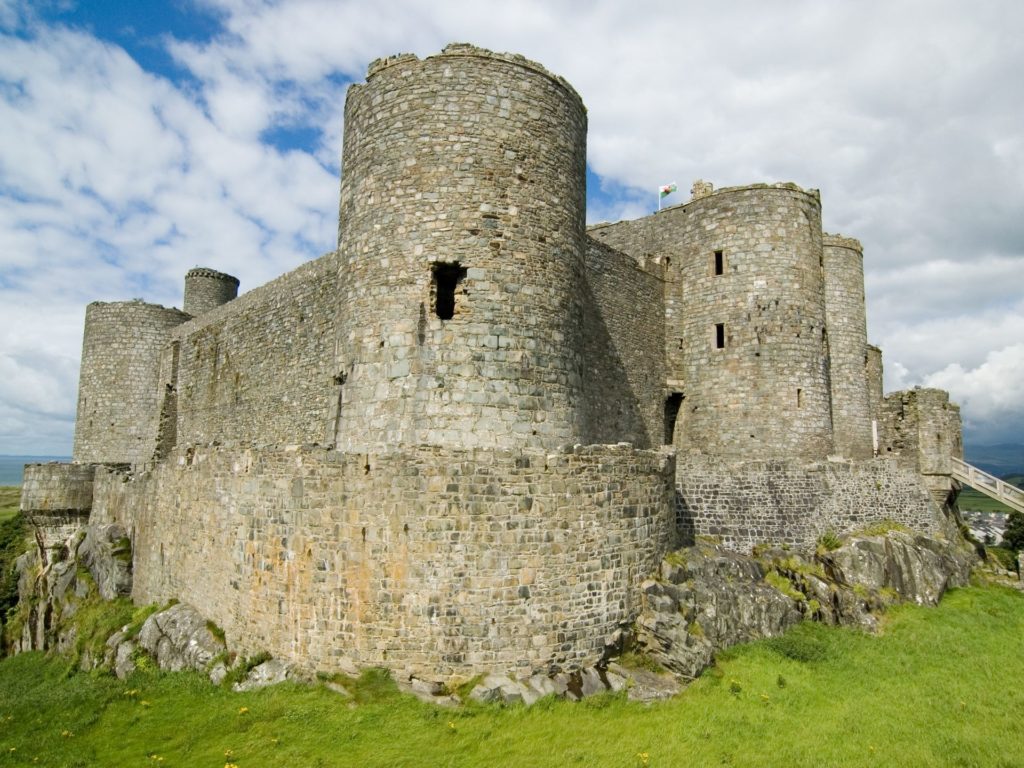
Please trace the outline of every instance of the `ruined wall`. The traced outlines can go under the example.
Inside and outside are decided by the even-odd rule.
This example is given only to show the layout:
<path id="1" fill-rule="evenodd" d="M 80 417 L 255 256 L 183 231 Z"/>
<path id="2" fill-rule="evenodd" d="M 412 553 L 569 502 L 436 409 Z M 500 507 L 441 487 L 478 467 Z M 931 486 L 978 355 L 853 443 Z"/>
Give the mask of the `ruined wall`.
<path id="1" fill-rule="evenodd" d="M 198 267 L 187 271 L 185 278 L 185 282 L 183 306 L 185 312 L 193 316 L 201 315 L 236 298 L 240 281 L 233 276 L 208 268 Z"/>
<path id="2" fill-rule="evenodd" d="M 410 443 L 461 446 L 556 446 L 581 440 L 580 390 L 584 216 L 586 113 L 578 94 L 564 81 L 524 58 L 454 44 L 423 61 L 410 54 L 379 60 L 370 65 L 366 83 L 350 86 L 346 103 L 339 241 L 339 369 L 345 375 L 338 435 L 338 447 L 356 451 Z"/>
<path id="3" fill-rule="evenodd" d="M 639 605 L 638 587 L 674 541 L 671 489 L 674 469 L 671 453 L 600 445 L 552 455 L 539 451 L 455 451 L 433 446 L 386 454 L 352 455 L 317 449 L 199 450 L 126 482 L 97 484 L 98 493 L 114 492 L 112 502 L 96 499 L 106 518 L 133 524 L 135 600 L 156 603 L 176 596 L 225 628 L 231 646 L 250 653 L 263 649 L 311 669 L 336 670 L 345 661 L 444 676 L 486 669 L 521 672 L 596 661 L 608 633 L 633 616 Z M 127 513 L 126 494 L 134 497 L 135 513 Z"/>
<path id="4" fill-rule="evenodd" d="M 93 484 L 96 466 L 89 464 L 48 463 L 25 465 L 21 490 L 20 505 L 21 511 L 38 532 L 43 546 L 49 548 L 61 545 L 71 535 L 88 521 L 93 502 Z"/>
<path id="5" fill-rule="evenodd" d="M 136 301 L 110 303 L 94 302 L 86 308 L 73 453 L 75 462 L 144 462 L 152 457 L 156 441 L 160 393 L 158 383 L 159 358 L 172 329 L 189 319 L 188 315 L 176 309 Z"/>
<path id="6" fill-rule="evenodd" d="M 896 457 L 900 464 L 925 475 L 949 476 L 951 472 L 950 456 L 963 457 L 963 450 L 959 406 L 949 402 L 948 392 L 929 387 L 890 393 L 883 400 L 883 455 Z"/>
<path id="7" fill-rule="evenodd" d="M 160 408 L 165 417 L 161 434 L 162 453 L 167 453 L 173 445 L 205 444 L 210 442 L 255 444 L 290 443 L 325 443 L 333 437 L 333 421 L 338 395 L 333 370 L 336 309 L 336 256 L 330 253 L 185 324 L 173 334 L 159 367 L 164 398 Z"/>
<path id="8" fill-rule="evenodd" d="M 856 239 L 826 234 L 823 240 L 826 322 L 829 352 L 832 413 L 835 453 L 845 458 L 860 459 L 870 458 L 873 454 L 871 405 L 868 391 L 866 310 L 865 303 L 862 247 Z"/>
<path id="9" fill-rule="evenodd" d="M 716 536 L 728 547 L 745 552 L 759 544 L 786 544 L 798 547 L 813 546 L 824 532 L 847 533 L 881 521 L 893 521 L 925 534 L 938 535 L 945 531 L 945 520 L 917 473 L 891 460 L 880 459 L 857 462 L 737 462 L 690 455 L 680 459 L 678 468 L 679 488 L 676 511 L 683 537 Z"/>
<path id="10" fill-rule="evenodd" d="M 643 270 L 631 257 L 588 238 L 586 280 L 582 285 L 584 313 L 584 334 L 583 406 L 586 428 L 585 443 L 603 443 L 630 442 L 639 447 L 657 446 L 664 442 L 664 410 L 665 372 L 663 362 L 664 333 L 663 310 L 664 285 L 659 264 Z"/>

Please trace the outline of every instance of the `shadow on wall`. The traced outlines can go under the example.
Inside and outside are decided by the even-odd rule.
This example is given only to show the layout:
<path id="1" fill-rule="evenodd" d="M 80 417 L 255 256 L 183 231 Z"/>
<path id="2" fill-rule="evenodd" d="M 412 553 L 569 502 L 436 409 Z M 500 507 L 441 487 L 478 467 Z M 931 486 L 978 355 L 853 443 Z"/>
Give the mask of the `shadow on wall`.
<path id="1" fill-rule="evenodd" d="M 631 442 L 638 448 L 655 447 L 640 408 L 640 399 L 633 389 L 626 365 L 616 347 L 589 281 L 582 281 L 583 324 L 586 331 L 584 338 L 583 405 L 587 442 L 595 444 L 613 444 L 619 442 Z"/>

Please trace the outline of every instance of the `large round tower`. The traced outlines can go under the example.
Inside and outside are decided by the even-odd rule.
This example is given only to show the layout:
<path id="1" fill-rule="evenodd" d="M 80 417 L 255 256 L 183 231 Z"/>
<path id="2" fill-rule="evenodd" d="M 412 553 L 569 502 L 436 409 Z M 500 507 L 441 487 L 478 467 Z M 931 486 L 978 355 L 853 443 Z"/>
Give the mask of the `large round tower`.
<path id="1" fill-rule="evenodd" d="M 466 45 L 450 45 L 441 54 L 421 60 L 409 54 L 378 60 L 369 67 L 366 83 L 350 87 L 346 103 L 339 233 L 339 407 L 336 434 L 339 448 L 351 450 L 414 443 L 462 446 L 555 446 L 579 439 L 580 305 L 585 208 L 585 108 L 570 84 L 520 56 L 496 54 Z"/>
<path id="2" fill-rule="evenodd" d="M 871 417 L 869 401 L 867 370 L 867 340 L 862 247 L 858 240 L 837 235 L 824 234 L 823 240 L 826 322 L 829 339 L 833 421 L 835 452 L 844 457 L 854 459 L 870 458 L 873 454 Z"/>
<path id="3" fill-rule="evenodd" d="M 789 183 L 728 188 L 697 197 L 681 208 L 656 214 L 677 250 L 674 258 L 679 310 L 668 333 L 676 335 L 682 370 L 678 371 L 683 395 L 677 423 L 677 445 L 710 454 L 751 460 L 775 458 L 822 459 L 832 451 L 832 437 L 819 197 L 816 191 L 805 191 Z"/>
<path id="4" fill-rule="evenodd" d="M 75 462 L 119 463 L 139 463 L 151 459 L 156 445 L 158 417 L 160 355 L 172 329 L 191 318 L 181 310 L 135 301 L 109 303 L 97 302 L 89 304 L 86 310 L 73 453 Z"/>

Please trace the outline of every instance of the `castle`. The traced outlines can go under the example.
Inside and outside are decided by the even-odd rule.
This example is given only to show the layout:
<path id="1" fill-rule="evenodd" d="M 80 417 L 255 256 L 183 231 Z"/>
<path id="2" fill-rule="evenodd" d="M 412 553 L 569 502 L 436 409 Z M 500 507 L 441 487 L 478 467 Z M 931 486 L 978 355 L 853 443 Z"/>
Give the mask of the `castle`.
<path id="1" fill-rule="evenodd" d="M 135 301 L 90 304 L 86 314 L 73 463 L 27 466 L 22 505 L 50 546 L 81 523 L 121 523 L 131 535 L 136 602 L 188 601 L 225 630 L 232 646 L 249 653 L 264 649 L 314 671 L 380 665 L 437 678 L 486 669 L 525 672 L 593 663 L 610 633 L 637 614 L 638 587 L 670 549 L 705 535 L 739 551 L 764 543 L 809 547 L 825 532 L 844 533 L 885 518 L 933 534 L 949 525 L 941 506 L 955 489 L 948 461 L 961 454 L 959 410 L 938 389 L 882 394 L 881 351 L 867 343 L 861 245 L 851 238 L 822 234 L 820 194 L 787 183 L 718 189 L 698 181 L 689 201 L 634 221 L 585 226 L 586 109 L 569 83 L 522 57 L 453 44 L 425 60 L 406 54 L 375 61 L 346 99 L 338 249 L 240 297 L 236 278 L 202 267 L 186 274 L 183 311 Z"/>

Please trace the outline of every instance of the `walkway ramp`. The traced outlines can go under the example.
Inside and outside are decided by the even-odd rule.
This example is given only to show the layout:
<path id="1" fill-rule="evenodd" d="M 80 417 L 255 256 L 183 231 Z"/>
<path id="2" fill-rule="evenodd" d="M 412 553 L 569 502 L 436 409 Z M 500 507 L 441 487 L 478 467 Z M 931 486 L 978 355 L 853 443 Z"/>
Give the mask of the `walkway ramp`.
<path id="1" fill-rule="evenodd" d="M 952 477 L 961 482 L 1019 512 L 1024 513 L 1024 490 L 1017 487 L 983 471 L 955 457 L 952 457 Z"/>

